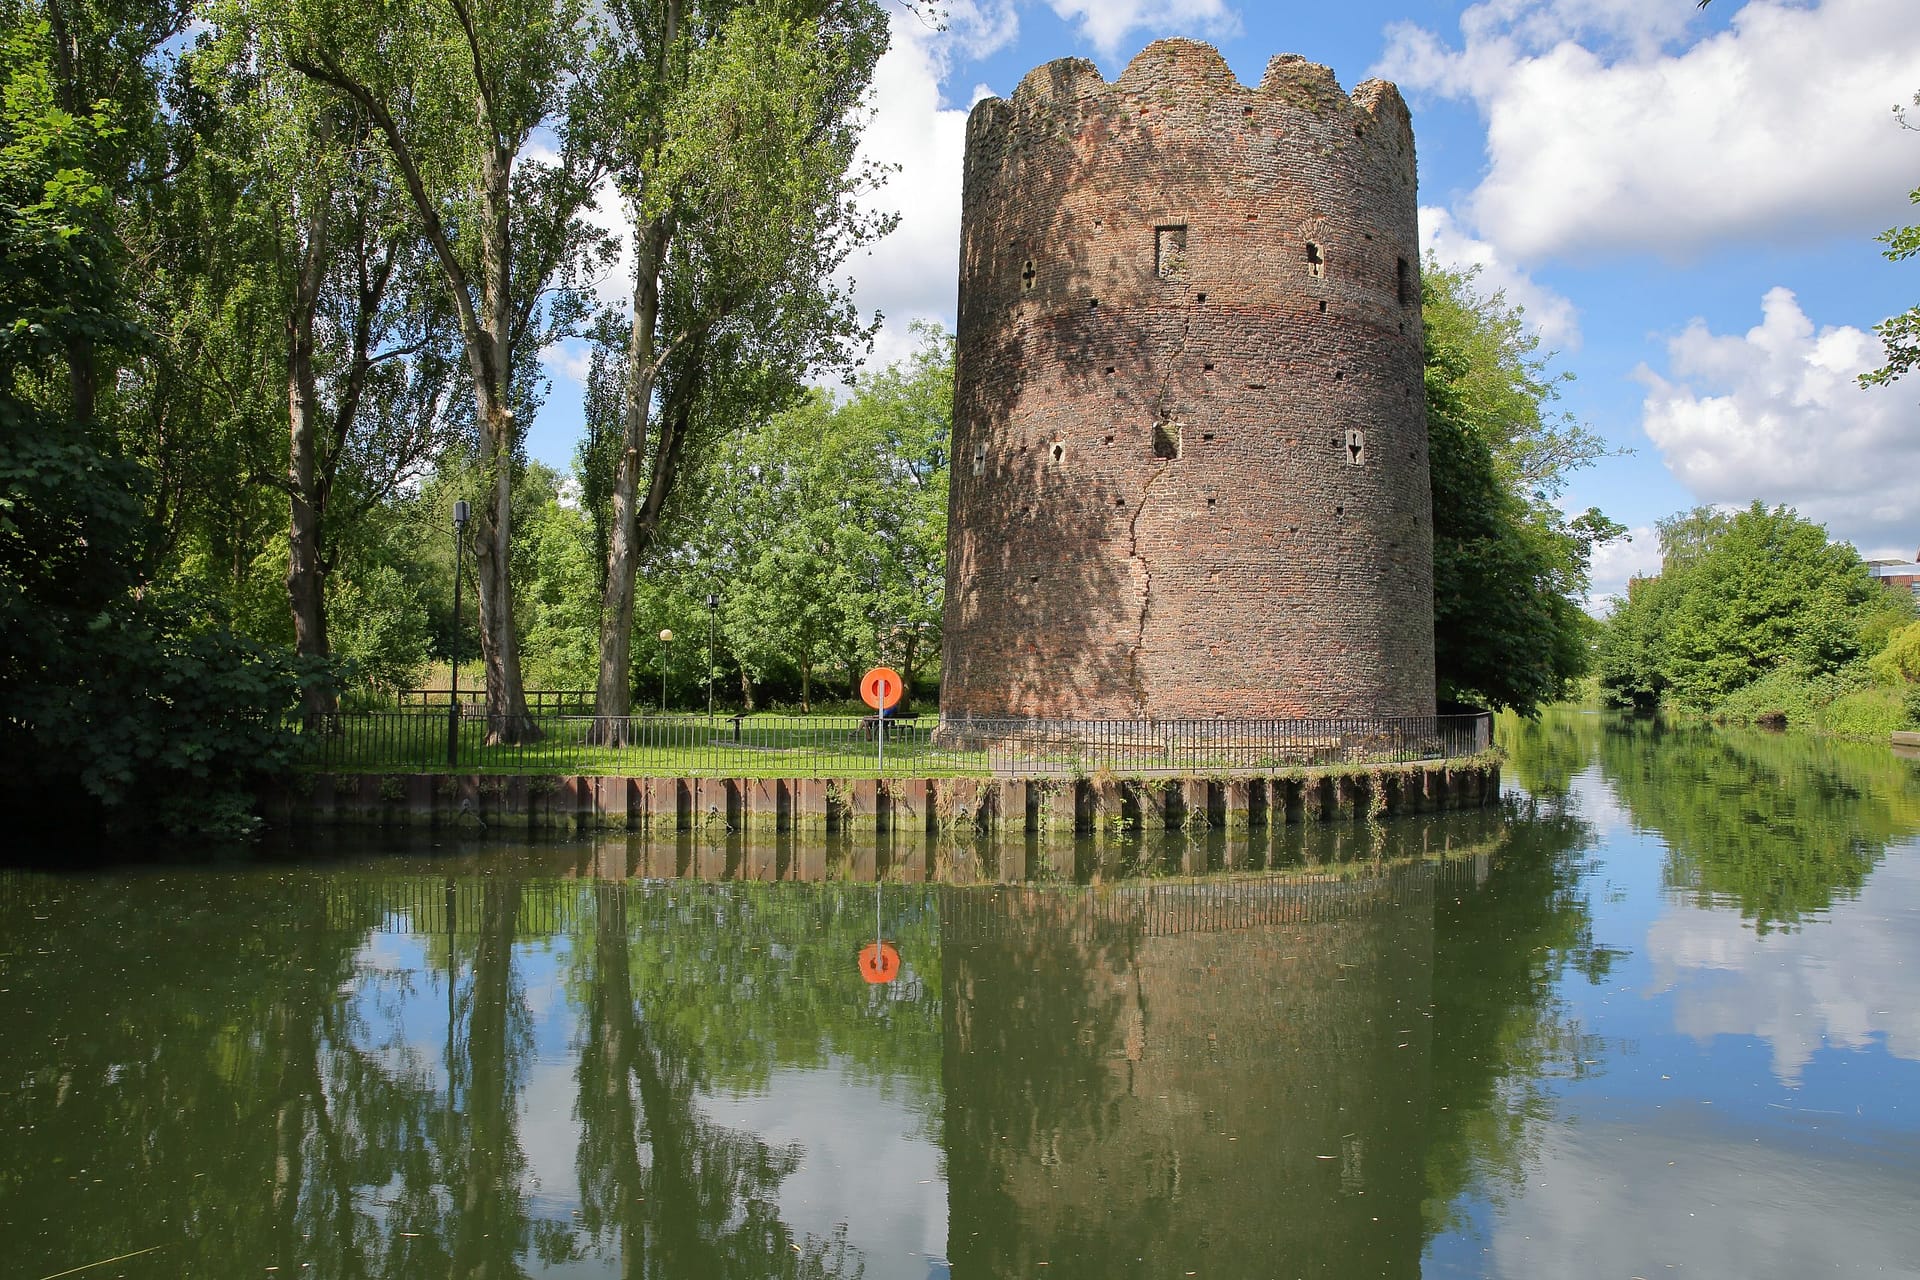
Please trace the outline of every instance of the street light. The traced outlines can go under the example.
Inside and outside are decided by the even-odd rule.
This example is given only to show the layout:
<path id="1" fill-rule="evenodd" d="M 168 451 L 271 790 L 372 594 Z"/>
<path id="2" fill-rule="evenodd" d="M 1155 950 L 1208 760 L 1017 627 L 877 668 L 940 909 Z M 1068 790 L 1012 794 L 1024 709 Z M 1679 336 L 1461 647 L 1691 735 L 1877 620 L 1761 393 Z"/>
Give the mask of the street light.
<path id="1" fill-rule="evenodd" d="M 662 668 L 661 673 L 661 698 L 660 705 L 663 715 L 666 710 L 667 670 L 668 660 L 668 647 L 674 638 L 673 632 L 669 629 L 662 629 L 659 634 L 661 649 Z"/>
<path id="2" fill-rule="evenodd" d="M 706 597 L 706 603 L 709 614 L 709 635 L 708 690 L 708 716 L 711 725 L 714 712 L 715 637 L 715 625 L 717 605 L 717 597 L 710 591 Z"/>
<path id="3" fill-rule="evenodd" d="M 453 518 L 455 538 L 455 584 L 452 634 L 450 648 L 451 657 L 450 702 L 448 736 L 448 764 L 450 769 L 458 766 L 459 701 L 458 668 L 459 656 L 458 647 L 461 606 L 461 557 L 464 544 L 464 531 L 470 516 L 469 502 L 459 499 L 453 506 Z"/>

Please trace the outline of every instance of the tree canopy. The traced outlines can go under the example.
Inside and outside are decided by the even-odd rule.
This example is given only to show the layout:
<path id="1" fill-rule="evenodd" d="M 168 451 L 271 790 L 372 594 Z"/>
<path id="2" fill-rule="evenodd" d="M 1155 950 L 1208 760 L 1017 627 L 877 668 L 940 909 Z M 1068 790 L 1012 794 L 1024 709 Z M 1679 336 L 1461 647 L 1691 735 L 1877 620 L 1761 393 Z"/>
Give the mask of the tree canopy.
<path id="1" fill-rule="evenodd" d="M 1625 531 L 1593 508 L 1569 519 L 1555 504 L 1572 472 L 1604 455 L 1607 446 L 1589 427 L 1552 408 L 1564 376 L 1555 374 L 1520 312 L 1499 293 L 1481 294 L 1473 273 L 1448 270 L 1430 259 L 1422 272 L 1427 354 L 1425 376 L 1434 523 L 1435 647 L 1441 701 L 1511 708 L 1526 714 L 1557 698 L 1588 669 L 1592 625 L 1582 609 L 1593 546 Z"/>

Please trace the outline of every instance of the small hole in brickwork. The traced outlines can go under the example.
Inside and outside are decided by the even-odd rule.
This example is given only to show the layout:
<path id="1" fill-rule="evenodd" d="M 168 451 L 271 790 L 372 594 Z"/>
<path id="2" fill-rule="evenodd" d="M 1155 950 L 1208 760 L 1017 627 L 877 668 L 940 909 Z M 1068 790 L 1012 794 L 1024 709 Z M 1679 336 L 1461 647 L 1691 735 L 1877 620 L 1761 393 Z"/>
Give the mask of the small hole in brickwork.
<path id="1" fill-rule="evenodd" d="M 1218 499 L 1209 496 L 1206 500 L 1207 507 L 1211 509 L 1215 507 Z"/>
<path id="2" fill-rule="evenodd" d="M 1344 376 L 1343 371 L 1335 371 L 1333 378 L 1334 381 L 1342 381 Z"/>
<path id="3" fill-rule="evenodd" d="M 1215 364 L 1212 362 L 1205 362 L 1203 366 L 1203 372 L 1211 373 L 1215 371 Z"/>
<path id="4" fill-rule="evenodd" d="M 1097 309 L 1099 305 L 1099 301 L 1096 299 L 1090 299 L 1088 304 L 1090 310 Z"/>
<path id="5" fill-rule="evenodd" d="M 1054 462 L 1058 463 L 1062 461 L 1064 456 L 1064 443 L 1060 441 L 1055 441 L 1051 446 L 1051 457 Z"/>
<path id="6" fill-rule="evenodd" d="M 1357 125 L 1353 129 L 1354 136 L 1357 138 L 1361 138 L 1364 136 L 1362 127 Z"/>
<path id="7" fill-rule="evenodd" d="M 1196 295 L 1197 302 L 1202 303 L 1206 303 L 1208 295 L 1204 292 L 1201 292 Z"/>
<path id="8" fill-rule="evenodd" d="M 1400 335 L 1404 335 L 1406 331 L 1405 321 L 1401 321 L 1398 327 Z"/>
<path id="9" fill-rule="evenodd" d="M 1328 303 L 1324 300 L 1319 301 L 1319 312 L 1324 315 L 1327 311 Z"/>
<path id="10" fill-rule="evenodd" d="M 1335 511 L 1336 516 L 1344 516 L 1344 506 L 1336 506 Z"/>
<path id="11" fill-rule="evenodd" d="M 1213 441 L 1215 438 L 1215 433 L 1211 432 L 1204 432 L 1202 436 L 1203 441 Z"/>
<path id="12" fill-rule="evenodd" d="M 1250 117 L 1254 114 L 1254 110 L 1252 106 L 1243 106 L 1242 113 L 1244 117 Z"/>
<path id="13" fill-rule="evenodd" d="M 1180 457 L 1180 427 L 1176 424 L 1161 423 L 1154 426 L 1152 440 L 1154 457 L 1165 460 L 1174 460 Z"/>
<path id="14" fill-rule="evenodd" d="M 1118 508 L 1124 508 L 1126 504 L 1124 497 L 1116 497 L 1114 505 Z"/>
<path id="15" fill-rule="evenodd" d="M 1267 384 L 1262 382 L 1251 382 L 1246 385 L 1249 390 L 1263 390 L 1267 389 Z"/>
<path id="16" fill-rule="evenodd" d="M 1032 574 L 1028 576 L 1028 582 L 1031 584 L 1037 584 L 1040 579 L 1040 575 L 1036 574 Z"/>
<path id="17" fill-rule="evenodd" d="M 1109 434 L 1104 437 L 1104 442 L 1107 444 L 1112 444 L 1116 438 L 1113 434 Z"/>
<path id="18" fill-rule="evenodd" d="M 1288 527 L 1288 532 L 1291 534 L 1298 534 L 1298 525 L 1292 525 Z"/>
<path id="19" fill-rule="evenodd" d="M 1306 260 L 1310 276 L 1317 278 L 1325 277 L 1325 259 L 1320 247 L 1317 243 L 1309 241 L 1306 245 Z"/>
<path id="20" fill-rule="evenodd" d="M 1249 213 L 1245 215 L 1245 220 L 1249 222 L 1253 222 L 1258 220 L 1258 215 L 1254 213 Z"/>
<path id="21" fill-rule="evenodd" d="M 1105 372 L 1107 375 L 1111 375 L 1115 373 L 1115 366 L 1110 365 L 1105 367 Z"/>
<path id="22" fill-rule="evenodd" d="M 1342 442 L 1339 437 L 1335 437 L 1330 440 L 1330 446 L 1337 448 L 1341 446 Z"/>
<path id="23" fill-rule="evenodd" d="M 1023 509 L 1023 516 L 1027 518 L 1032 518 L 1034 507 L 1028 506 Z"/>

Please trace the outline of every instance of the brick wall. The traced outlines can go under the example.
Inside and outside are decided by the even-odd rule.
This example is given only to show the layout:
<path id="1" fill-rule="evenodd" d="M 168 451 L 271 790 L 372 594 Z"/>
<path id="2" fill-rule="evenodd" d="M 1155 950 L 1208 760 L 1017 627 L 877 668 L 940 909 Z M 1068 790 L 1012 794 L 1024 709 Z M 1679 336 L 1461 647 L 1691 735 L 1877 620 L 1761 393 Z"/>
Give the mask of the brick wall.
<path id="1" fill-rule="evenodd" d="M 1346 96 L 1326 69 L 1289 55 L 1275 58 L 1258 88 L 1242 86 L 1210 45 L 1171 39 L 1152 44 L 1109 86 L 1086 60 L 1059 60 L 1030 72 L 1009 100 L 983 100 L 970 116 L 964 181 L 955 426 L 942 699 L 945 714 L 1129 717 L 1430 714 L 1434 704 L 1429 487 L 1423 391 L 1413 144 L 1407 109 L 1392 85 L 1372 80 Z"/>

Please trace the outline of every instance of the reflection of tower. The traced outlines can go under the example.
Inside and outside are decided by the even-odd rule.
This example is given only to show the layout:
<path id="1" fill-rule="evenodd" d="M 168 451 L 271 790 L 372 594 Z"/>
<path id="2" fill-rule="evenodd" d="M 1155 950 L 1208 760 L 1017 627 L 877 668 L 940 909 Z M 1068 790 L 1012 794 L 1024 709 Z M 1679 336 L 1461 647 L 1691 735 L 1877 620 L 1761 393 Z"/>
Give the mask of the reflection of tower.
<path id="1" fill-rule="evenodd" d="M 1407 109 L 1393 85 L 1371 80 L 1346 96 L 1327 69 L 1290 55 L 1274 58 L 1258 88 L 1242 86 L 1212 47 L 1180 39 L 1153 43 L 1109 86 L 1085 60 L 1058 60 L 1027 74 L 1010 99 L 981 101 L 968 121 L 942 700 L 946 716 L 1039 715 L 1112 718 L 1432 713 L 1434 700 L 1430 514 L 1412 134 Z"/>
<path id="2" fill-rule="evenodd" d="M 1255 1257 L 1271 1275 L 1417 1275 L 1423 1245 L 1433 914 L 1434 864 L 1414 864 L 1369 881 L 1189 883 L 1085 893 L 1017 890 L 948 893 L 943 902 L 944 1057 L 951 1255 L 955 1276 L 1032 1275 L 1043 1260 L 1052 1276 L 1180 1275 L 1201 1258 L 1229 1271 Z"/>

